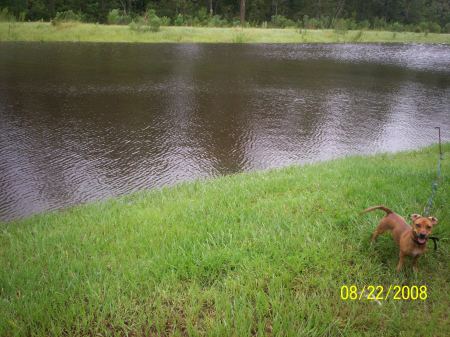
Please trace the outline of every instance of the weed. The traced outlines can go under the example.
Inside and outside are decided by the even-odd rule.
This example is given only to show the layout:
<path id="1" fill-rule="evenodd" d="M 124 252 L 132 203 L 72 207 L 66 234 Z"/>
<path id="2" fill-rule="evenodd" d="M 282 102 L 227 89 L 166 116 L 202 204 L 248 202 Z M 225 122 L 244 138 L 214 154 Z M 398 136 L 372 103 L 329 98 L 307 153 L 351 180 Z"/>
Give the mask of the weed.
<path id="1" fill-rule="evenodd" d="M 235 33 L 232 39 L 232 42 L 235 43 L 243 43 L 247 42 L 248 39 L 245 33 L 241 31 L 242 32 L 239 32 Z"/>

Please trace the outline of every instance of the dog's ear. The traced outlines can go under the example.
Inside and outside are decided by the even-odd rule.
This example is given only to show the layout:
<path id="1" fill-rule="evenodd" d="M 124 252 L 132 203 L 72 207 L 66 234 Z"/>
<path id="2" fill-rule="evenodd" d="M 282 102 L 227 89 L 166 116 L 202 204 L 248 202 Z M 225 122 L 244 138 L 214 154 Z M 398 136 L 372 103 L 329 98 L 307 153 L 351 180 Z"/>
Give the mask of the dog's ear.
<path id="1" fill-rule="evenodd" d="M 410 216 L 412 221 L 414 221 L 422 216 L 419 214 L 411 214 L 411 216 Z"/>
<path id="2" fill-rule="evenodd" d="M 431 221 L 432 225 L 436 225 L 438 223 L 438 219 L 435 217 L 430 216 L 430 217 L 427 218 Z"/>

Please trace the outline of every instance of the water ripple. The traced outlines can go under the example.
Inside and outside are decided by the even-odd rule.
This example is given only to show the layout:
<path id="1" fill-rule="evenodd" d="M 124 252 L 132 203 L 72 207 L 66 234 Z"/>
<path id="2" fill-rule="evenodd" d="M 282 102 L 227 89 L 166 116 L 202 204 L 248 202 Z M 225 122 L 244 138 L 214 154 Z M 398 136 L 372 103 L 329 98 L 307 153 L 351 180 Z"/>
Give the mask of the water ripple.
<path id="1" fill-rule="evenodd" d="M 335 45 L 150 45 L 94 44 L 78 45 L 75 50 L 72 44 L 6 44 L 0 55 L 0 219 L 6 220 L 145 189 L 172 185 L 182 181 L 328 159 L 346 155 L 416 148 L 435 142 L 434 125 L 442 126 L 444 141 L 450 139 L 450 47 L 441 45 L 385 45 L 381 44 Z"/>

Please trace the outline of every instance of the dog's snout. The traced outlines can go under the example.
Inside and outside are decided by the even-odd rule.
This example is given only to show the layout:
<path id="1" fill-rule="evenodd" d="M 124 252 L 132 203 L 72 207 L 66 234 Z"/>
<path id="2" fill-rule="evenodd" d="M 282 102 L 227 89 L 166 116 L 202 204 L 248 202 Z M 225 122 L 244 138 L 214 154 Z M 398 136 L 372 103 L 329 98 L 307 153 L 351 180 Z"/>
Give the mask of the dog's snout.
<path id="1" fill-rule="evenodd" d="M 426 238 L 426 234 L 422 233 L 420 233 L 419 236 L 419 238 L 424 239 L 422 238 Z"/>

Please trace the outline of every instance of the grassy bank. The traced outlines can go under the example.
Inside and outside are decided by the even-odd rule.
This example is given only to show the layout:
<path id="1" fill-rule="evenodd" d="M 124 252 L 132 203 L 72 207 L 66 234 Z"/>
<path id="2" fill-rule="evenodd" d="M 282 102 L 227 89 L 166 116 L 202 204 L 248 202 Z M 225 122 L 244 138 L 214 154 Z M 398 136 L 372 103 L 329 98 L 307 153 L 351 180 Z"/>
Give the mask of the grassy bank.
<path id="1" fill-rule="evenodd" d="M 375 246 L 369 246 L 369 237 L 381 214 L 376 212 L 361 216 L 357 214 L 368 205 L 386 204 L 403 215 L 422 211 L 427 201 L 436 170 L 436 147 L 405 153 L 349 158 L 300 167 L 222 177 L 209 181 L 182 184 L 173 188 L 145 192 L 0 225 L 0 336 L 92 336 L 96 335 L 167 336 L 340 336 L 444 336 L 449 330 L 448 310 L 450 303 L 449 262 L 449 189 L 448 180 L 450 143 L 443 147 L 447 154 L 442 167 L 443 177 L 432 213 L 441 221 L 434 233 L 442 239 L 438 252 L 429 251 L 419 262 L 420 272 L 414 276 L 410 265 L 400 274 L 394 273 L 398 252 L 389 236 L 381 237 Z M 429 297 L 424 301 L 395 301 L 390 299 L 379 304 L 366 301 L 341 301 L 340 286 L 351 285 L 427 285 Z"/>
<path id="2" fill-rule="evenodd" d="M 369 42 L 408 43 L 450 43 L 450 34 L 400 32 L 376 31 L 349 31 L 344 34 L 331 30 L 270 29 L 254 28 L 215 28 L 193 27 L 161 27 L 160 32 L 137 32 L 132 30 L 127 26 L 114 26 L 78 23 L 62 23 L 54 27 L 49 23 L 36 22 L 34 23 L 0 23 L 0 41 L 60 41 L 83 42 L 138 42 L 151 43 L 166 42 L 237 43 L 314 43 Z"/>

